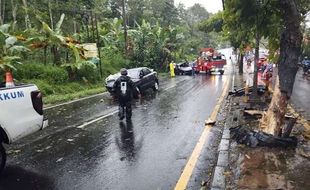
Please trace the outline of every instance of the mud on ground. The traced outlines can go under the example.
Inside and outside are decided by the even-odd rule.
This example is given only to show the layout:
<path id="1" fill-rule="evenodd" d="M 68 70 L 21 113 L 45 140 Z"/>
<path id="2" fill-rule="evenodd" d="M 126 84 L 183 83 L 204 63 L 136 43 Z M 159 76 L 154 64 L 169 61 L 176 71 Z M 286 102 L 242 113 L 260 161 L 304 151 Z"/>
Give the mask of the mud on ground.
<path id="1" fill-rule="evenodd" d="M 296 148 L 277 148 L 259 147 L 253 148 L 238 144 L 232 139 L 230 140 L 229 167 L 225 172 L 226 178 L 226 189 L 294 189 L 303 190 L 310 189 L 310 182 L 309 178 L 310 174 L 310 140 L 305 138 L 305 130 L 303 121 L 298 120 L 293 129 L 291 135 L 298 137 L 298 144 Z M 232 127 L 239 125 L 247 126 L 248 128 L 257 130 L 259 125 L 259 119 L 255 118 L 251 118 L 243 116 L 242 109 L 251 105 L 243 103 L 243 97 L 232 97 L 228 103 L 231 105 L 231 119 L 225 122 L 230 122 Z M 264 101 L 265 103 L 260 102 L 259 109 L 267 109 L 268 101 Z"/>

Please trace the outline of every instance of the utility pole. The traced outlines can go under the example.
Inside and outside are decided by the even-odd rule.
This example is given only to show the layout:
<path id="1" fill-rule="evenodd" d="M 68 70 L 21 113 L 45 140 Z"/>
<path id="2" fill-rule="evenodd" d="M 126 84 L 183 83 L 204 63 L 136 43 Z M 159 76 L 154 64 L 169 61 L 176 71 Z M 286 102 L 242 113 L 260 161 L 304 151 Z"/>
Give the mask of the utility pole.
<path id="1" fill-rule="evenodd" d="M 222 0 L 223 11 L 224 9 L 225 11 L 225 0 Z"/>
<path id="2" fill-rule="evenodd" d="M 92 10 L 90 11 L 90 15 L 92 30 L 92 42 L 95 42 L 95 32 L 94 23 L 94 19 Z"/>
<path id="3" fill-rule="evenodd" d="M 101 79 L 103 76 L 102 69 L 101 54 L 100 50 L 100 46 L 99 39 L 100 41 L 99 35 L 98 24 L 97 15 L 95 12 L 95 16 L 96 30 L 96 38 L 97 36 L 96 41 L 98 50 L 99 62 L 99 67 Z"/>
<path id="4" fill-rule="evenodd" d="M 122 12 L 123 22 L 124 32 L 125 48 L 125 55 L 127 58 L 127 48 L 128 44 L 127 39 L 127 29 L 126 14 L 125 6 L 126 4 L 126 0 L 123 0 L 122 7 Z"/>

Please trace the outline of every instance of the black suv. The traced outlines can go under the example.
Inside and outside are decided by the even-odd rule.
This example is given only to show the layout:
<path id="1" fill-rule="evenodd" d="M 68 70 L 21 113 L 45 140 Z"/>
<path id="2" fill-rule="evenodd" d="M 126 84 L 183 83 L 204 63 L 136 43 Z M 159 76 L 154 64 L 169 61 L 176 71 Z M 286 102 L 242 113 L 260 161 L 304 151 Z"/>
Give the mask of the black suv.
<path id="1" fill-rule="evenodd" d="M 146 67 L 138 67 L 140 68 L 136 68 L 128 69 L 128 76 L 131 77 L 131 78 L 136 85 L 140 92 L 141 93 L 142 93 L 148 89 L 151 88 L 155 91 L 159 90 L 159 86 L 157 72 L 153 71 L 153 70 Z M 109 75 L 105 80 L 105 86 L 108 91 L 112 95 L 114 95 L 115 91 L 115 89 L 113 89 L 113 85 L 116 80 L 122 75 L 119 72 L 113 75 Z"/>

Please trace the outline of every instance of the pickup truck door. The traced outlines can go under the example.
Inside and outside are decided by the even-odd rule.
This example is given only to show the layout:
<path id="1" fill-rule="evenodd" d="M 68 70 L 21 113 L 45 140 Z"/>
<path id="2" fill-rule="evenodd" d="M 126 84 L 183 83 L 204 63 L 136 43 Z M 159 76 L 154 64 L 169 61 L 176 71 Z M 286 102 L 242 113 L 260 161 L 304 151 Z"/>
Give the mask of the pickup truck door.
<path id="1" fill-rule="evenodd" d="M 16 141 L 16 140 L 34 132 L 40 130 L 43 124 L 43 116 L 35 111 L 32 101 L 31 92 L 37 91 L 39 89 L 34 85 L 26 85 L 18 87 L 10 88 L 6 88 L 0 89 L 0 127 L 6 132 L 9 139 L 9 143 Z"/>

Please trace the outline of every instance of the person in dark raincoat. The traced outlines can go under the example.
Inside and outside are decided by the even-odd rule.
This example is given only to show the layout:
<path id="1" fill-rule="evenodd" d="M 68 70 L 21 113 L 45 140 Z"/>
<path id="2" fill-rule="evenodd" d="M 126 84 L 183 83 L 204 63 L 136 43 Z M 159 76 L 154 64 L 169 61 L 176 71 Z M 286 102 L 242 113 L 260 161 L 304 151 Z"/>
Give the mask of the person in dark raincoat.
<path id="1" fill-rule="evenodd" d="M 132 109 L 131 102 L 134 96 L 137 96 L 139 93 L 139 91 L 134 83 L 128 75 L 127 77 L 128 71 L 127 73 L 127 69 L 123 68 L 120 71 L 121 75 L 116 81 L 113 86 L 113 87 L 116 91 L 116 94 L 118 98 L 119 102 L 119 116 L 120 120 L 123 120 L 125 117 L 125 113 L 126 115 L 126 119 L 129 120 L 131 119 L 132 113 Z"/>

